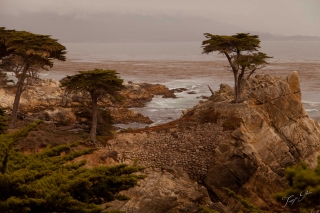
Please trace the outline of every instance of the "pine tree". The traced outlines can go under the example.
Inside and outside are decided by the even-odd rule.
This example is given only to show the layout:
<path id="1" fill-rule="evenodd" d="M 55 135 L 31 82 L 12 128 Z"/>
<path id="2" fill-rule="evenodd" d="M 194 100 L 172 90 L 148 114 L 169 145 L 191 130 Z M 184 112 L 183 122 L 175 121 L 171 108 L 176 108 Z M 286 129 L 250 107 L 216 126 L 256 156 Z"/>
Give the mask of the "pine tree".
<path id="1" fill-rule="evenodd" d="M 87 154 L 92 153 L 94 149 L 83 150 L 79 151 L 71 151 L 72 148 L 78 144 L 64 145 L 52 148 L 47 148 L 40 153 L 27 155 L 15 150 L 15 146 L 20 138 L 25 136 L 40 123 L 36 122 L 21 130 L 10 133 L 0 135 L 0 212 L 11 212 L 15 213 L 32 212 L 76 212 L 97 213 L 103 211 L 100 204 L 117 199 L 126 199 L 118 193 L 136 185 L 138 181 L 145 176 L 132 173 L 143 170 L 142 168 L 123 165 L 112 166 L 112 167 L 103 166 L 90 169 L 84 167 L 85 161 L 77 163 L 71 163 L 74 158 Z M 60 155 L 63 151 L 66 155 Z"/>

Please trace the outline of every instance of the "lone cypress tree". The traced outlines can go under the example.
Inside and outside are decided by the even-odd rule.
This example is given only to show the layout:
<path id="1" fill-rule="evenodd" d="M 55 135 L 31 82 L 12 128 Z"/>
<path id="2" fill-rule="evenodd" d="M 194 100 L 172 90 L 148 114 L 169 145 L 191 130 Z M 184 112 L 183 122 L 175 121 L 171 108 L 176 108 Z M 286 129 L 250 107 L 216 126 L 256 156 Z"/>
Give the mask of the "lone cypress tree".
<path id="1" fill-rule="evenodd" d="M 214 35 L 207 33 L 204 34 L 207 39 L 202 42 L 203 53 L 208 54 L 212 52 L 217 51 L 221 54 L 225 55 L 229 63 L 229 69 L 233 72 L 235 85 L 234 102 L 237 103 L 240 101 L 241 83 L 242 79 L 246 74 L 248 79 L 255 71 L 264 67 L 267 63 L 266 59 L 271 58 L 264 53 L 258 51 L 260 41 L 257 35 L 249 35 L 249 33 L 239 33 L 235 35 L 229 36 Z"/>

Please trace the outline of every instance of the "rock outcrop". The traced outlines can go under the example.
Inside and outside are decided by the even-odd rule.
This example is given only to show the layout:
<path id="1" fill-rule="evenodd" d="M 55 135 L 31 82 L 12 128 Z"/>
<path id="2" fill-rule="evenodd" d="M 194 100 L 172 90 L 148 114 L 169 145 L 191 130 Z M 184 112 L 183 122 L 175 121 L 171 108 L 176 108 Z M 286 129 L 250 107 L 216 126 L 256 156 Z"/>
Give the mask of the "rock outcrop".
<path id="1" fill-rule="evenodd" d="M 107 204 L 112 206 L 107 210 L 118 210 L 130 213 L 154 213 L 173 212 L 196 213 L 200 212 L 199 205 L 206 206 L 214 205 L 211 201 L 206 188 L 189 178 L 187 173 L 180 168 L 153 169 L 149 168 L 150 169 L 145 169 L 144 173 L 148 176 L 139 182 L 139 185 L 126 191 L 121 193 L 131 198 L 129 201 L 114 201 Z"/>
<path id="2" fill-rule="evenodd" d="M 207 101 L 203 101 L 192 109 L 188 110 L 179 120 L 167 124 L 138 131 L 134 133 L 117 135 L 114 139 L 108 142 L 110 148 L 121 154 L 124 163 L 132 163 L 135 159 L 139 159 L 138 165 L 156 168 L 164 168 L 169 165 L 183 168 L 191 178 L 205 185 L 213 202 L 221 202 L 230 208 L 230 212 L 237 212 L 241 206 L 239 202 L 228 195 L 221 187 L 225 187 L 246 198 L 261 209 L 272 210 L 281 208 L 281 204 L 276 203 L 272 196 L 288 187 L 284 177 L 286 167 L 294 165 L 303 160 L 311 167 L 315 167 L 317 163 L 317 157 L 320 153 L 320 127 L 318 123 L 308 117 L 301 103 L 301 96 L 298 73 L 294 72 L 289 76 L 284 78 L 257 75 L 243 83 L 242 103 L 232 103 L 233 95 L 232 88 L 226 85 L 221 85 L 220 91 L 215 92 Z"/>
<path id="3" fill-rule="evenodd" d="M 110 114 L 112 115 L 114 123 L 123 124 L 131 123 L 133 121 L 139 123 L 141 123 L 150 124 L 154 122 L 148 117 L 144 116 L 140 113 L 135 113 L 134 110 L 125 108 L 109 108 Z"/>
<path id="4" fill-rule="evenodd" d="M 61 100 L 63 95 L 63 91 L 60 87 L 60 83 L 52 79 L 43 79 L 45 80 L 38 81 L 38 83 L 31 86 L 28 86 L 26 90 L 22 93 L 20 101 L 19 110 L 27 112 L 33 112 L 42 110 L 55 107 L 55 106 L 59 106 Z M 13 88 L 9 89 L 0 88 L 0 99 L 1 107 L 12 108 L 13 100 L 14 102 L 15 90 L 13 86 L 9 86 Z"/>
<path id="5" fill-rule="evenodd" d="M 237 104 L 231 103 L 230 101 L 214 102 L 206 102 L 196 107 L 194 110 L 201 114 L 201 108 L 213 107 L 217 113 L 223 116 L 231 116 L 240 118 L 242 121 L 240 126 L 231 133 L 231 138 L 218 144 L 214 152 L 212 160 L 208 168 L 208 172 L 204 180 L 205 184 L 212 193 L 212 197 L 230 206 L 230 200 L 221 187 L 227 187 L 239 194 L 247 198 L 255 204 L 266 209 L 270 209 L 275 208 L 275 203 L 271 196 L 275 193 L 284 190 L 287 186 L 284 180 L 285 172 L 285 168 L 298 163 L 302 160 L 306 162 L 310 167 L 315 167 L 317 163 L 317 157 L 320 153 L 320 127 L 318 123 L 308 117 L 302 105 L 299 78 L 297 72 L 293 72 L 287 79 L 258 75 L 250 79 L 244 83 L 242 97 L 244 102 Z M 210 99 L 215 100 L 220 98 L 214 97 Z M 221 94 L 226 94 L 226 92 L 221 92 Z"/>
<path id="6" fill-rule="evenodd" d="M 174 95 L 174 90 L 170 90 L 165 86 L 160 84 L 138 83 L 134 83 L 130 82 L 125 84 L 126 89 L 120 92 L 120 94 L 124 97 L 124 101 L 121 103 L 121 107 L 125 108 L 140 107 L 144 107 L 147 102 L 151 101 L 154 96 L 156 95 L 160 95 L 164 98 L 176 98 L 175 93 Z"/>

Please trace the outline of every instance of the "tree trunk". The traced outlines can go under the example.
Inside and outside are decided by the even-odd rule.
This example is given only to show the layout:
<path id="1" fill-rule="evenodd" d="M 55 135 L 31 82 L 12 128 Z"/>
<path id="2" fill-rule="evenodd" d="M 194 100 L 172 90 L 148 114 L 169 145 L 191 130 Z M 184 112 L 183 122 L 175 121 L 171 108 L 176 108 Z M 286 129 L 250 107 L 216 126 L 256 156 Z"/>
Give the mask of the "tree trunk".
<path id="1" fill-rule="evenodd" d="M 98 141 L 97 140 L 96 138 L 97 124 L 97 113 L 98 109 L 97 102 L 97 98 L 95 94 L 91 94 L 92 102 L 92 125 L 90 133 L 90 139 L 94 142 Z"/>
<path id="2" fill-rule="evenodd" d="M 244 74 L 244 72 L 245 68 L 242 68 L 241 72 L 237 77 L 237 90 L 236 88 L 237 94 L 237 100 L 234 102 L 238 103 L 241 99 L 241 82 L 243 78 Z"/>
<path id="3" fill-rule="evenodd" d="M 23 70 L 19 80 L 18 81 L 17 85 L 17 89 L 14 101 L 11 121 L 9 127 L 10 129 L 15 128 L 16 124 L 16 122 L 18 111 L 21 95 L 23 91 L 24 82 L 26 77 L 27 70 L 29 69 L 29 64 L 26 64 Z"/>
<path id="4" fill-rule="evenodd" d="M 236 72 L 234 72 L 234 83 L 235 81 L 234 90 L 234 102 L 237 103 L 238 101 L 238 81 L 237 77 L 238 77 Z"/>

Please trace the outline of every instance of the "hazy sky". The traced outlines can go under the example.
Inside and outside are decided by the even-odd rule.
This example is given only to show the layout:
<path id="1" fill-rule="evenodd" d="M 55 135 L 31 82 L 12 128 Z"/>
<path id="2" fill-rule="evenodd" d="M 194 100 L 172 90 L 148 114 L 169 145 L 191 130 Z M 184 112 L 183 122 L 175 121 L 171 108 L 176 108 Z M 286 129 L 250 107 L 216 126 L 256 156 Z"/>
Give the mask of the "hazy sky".
<path id="1" fill-rule="evenodd" d="M 84 18 L 93 14 L 103 12 L 112 12 L 120 14 L 135 13 L 147 15 L 157 14 L 161 14 L 177 16 L 197 16 L 209 18 L 223 22 L 237 25 L 248 30 L 264 32 L 269 32 L 274 34 L 293 35 L 313 35 L 320 36 L 320 0 L 0 0 L 0 14 L 15 14 L 17 15 L 25 13 L 46 13 L 69 14 Z"/>

